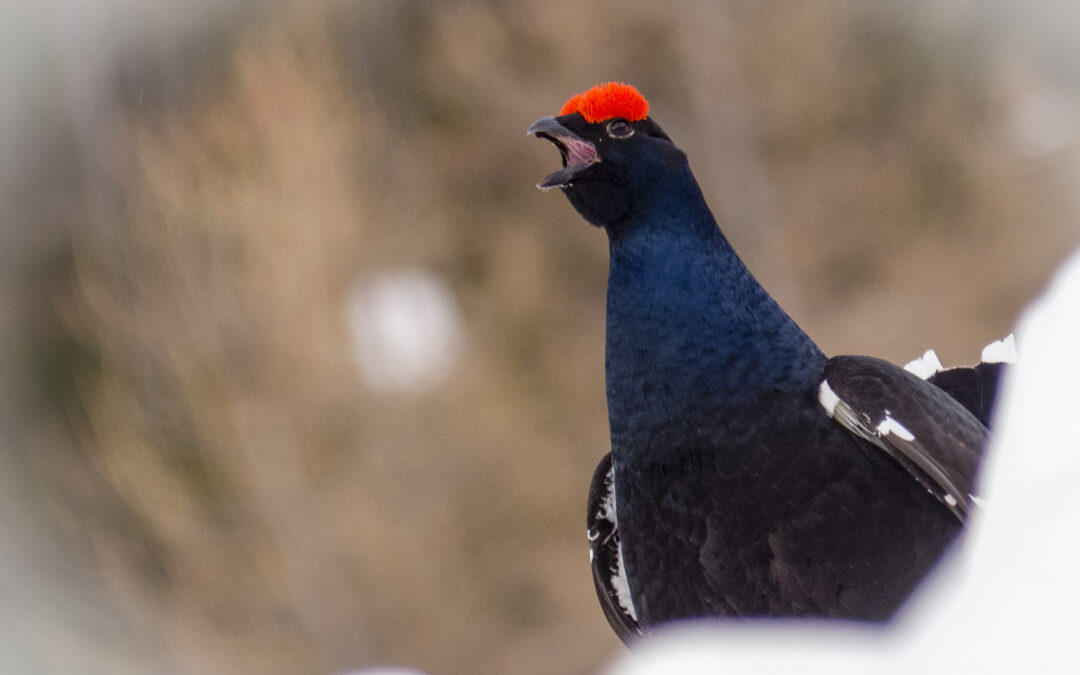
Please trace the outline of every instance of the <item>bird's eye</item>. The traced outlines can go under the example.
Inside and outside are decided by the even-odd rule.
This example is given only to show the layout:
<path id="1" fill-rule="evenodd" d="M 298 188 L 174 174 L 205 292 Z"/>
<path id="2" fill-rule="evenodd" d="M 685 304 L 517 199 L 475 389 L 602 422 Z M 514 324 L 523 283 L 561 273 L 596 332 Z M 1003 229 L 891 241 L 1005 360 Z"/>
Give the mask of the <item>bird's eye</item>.
<path id="1" fill-rule="evenodd" d="M 610 121 L 607 125 L 606 129 L 609 136 L 620 139 L 630 137 L 634 132 L 634 128 L 624 119 L 619 118 Z"/>

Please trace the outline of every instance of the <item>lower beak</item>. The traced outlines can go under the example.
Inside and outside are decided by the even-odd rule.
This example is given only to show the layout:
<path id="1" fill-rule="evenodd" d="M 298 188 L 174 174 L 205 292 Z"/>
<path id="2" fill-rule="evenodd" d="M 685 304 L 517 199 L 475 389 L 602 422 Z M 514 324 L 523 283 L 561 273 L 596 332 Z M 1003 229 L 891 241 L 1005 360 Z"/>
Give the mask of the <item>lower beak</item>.
<path id="1" fill-rule="evenodd" d="M 592 165 L 601 161 L 593 144 L 583 139 L 566 128 L 553 117 L 545 117 L 537 121 L 529 127 L 527 133 L 550 141 L 560 150 L 564 168 L 548 176 L 536 186 L 543 190 L 559 187 L 569 187 L 577 174 Z"/>

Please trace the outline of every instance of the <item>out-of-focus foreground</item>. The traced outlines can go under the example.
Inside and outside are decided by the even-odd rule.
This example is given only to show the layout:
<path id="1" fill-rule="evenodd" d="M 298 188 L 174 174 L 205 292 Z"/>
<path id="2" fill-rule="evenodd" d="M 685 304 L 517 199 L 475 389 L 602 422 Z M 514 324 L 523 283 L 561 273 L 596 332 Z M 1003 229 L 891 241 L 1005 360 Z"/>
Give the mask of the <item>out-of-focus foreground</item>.
<path id="1" fill-rule="evenodd" d="M 946 363 L 975 360 L 981 345 L 999 337 L 1079 239 L 1080 11 L 1067 2 L 840 3 L 411 3 L 80 3 L 2 7 L 3 89 L 0 105 L 0 646 L 4 667 L 50 671 L 324 672 L 393 661 L 441 673 L 570 673 L 592 671 L 618 646 L 592 596 L 584 537 L 584 499 L 592 469 L 608 445 L 603 379 L 604 235 L 582 223 L 562 197 L 532 187 L 559 162 L 553 149 L 524 136 L 527 126 L 582 89 L 609 78 L 632 82 L 650 99 L 653 115 L 685 151 L 731 241 L 765 285 L 828 353 L 870 353 L 901 362 L 934 345 Z"/>

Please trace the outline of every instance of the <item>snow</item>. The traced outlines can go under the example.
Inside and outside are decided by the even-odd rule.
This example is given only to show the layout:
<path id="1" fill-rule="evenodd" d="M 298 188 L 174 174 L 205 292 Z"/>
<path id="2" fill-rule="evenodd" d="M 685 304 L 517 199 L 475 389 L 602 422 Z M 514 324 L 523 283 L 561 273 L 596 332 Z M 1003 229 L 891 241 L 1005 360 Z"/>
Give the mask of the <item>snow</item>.
<path id="1" fill-rule="evenodd" d="M 1077 411 L 1080 361 L 1075 358 L 1075 345 L 1080 343 L 1080 255 L 1073 255 L 1046 293 L 1023 316 L 1016 331 L 1020 361 L 1007 372 L 994 434 L 979 490 L 981 509 L 958 548 L 927 581 L 889 628 L 880 629 L 863 625 L 800 621 L 695 622 L 661 631 L 633 655 L 625 654 L 607 672 L 611 675 L 657 675 L 663 673 L 798 672 L 802 675 L 923 672 L 929 665 L 938 672 L 1070 672 L 1075 669 L 1074 636 L 1080 621 L 1080 542 L 1072 534 L 1080 530 L 1080 459 L 1072 421 Z"/>
<path id="2" fill-rule="evenodd" d="M 1038 157 L 1054 153 L 1074 141 L 1076 134 L 1077 105 L 1075 100 L 1062 91 L 1044 87 L 1016 98 L 1007 110 L 1004 128 L 1006 138 L 1016 153 L 1030 157 Z"/>

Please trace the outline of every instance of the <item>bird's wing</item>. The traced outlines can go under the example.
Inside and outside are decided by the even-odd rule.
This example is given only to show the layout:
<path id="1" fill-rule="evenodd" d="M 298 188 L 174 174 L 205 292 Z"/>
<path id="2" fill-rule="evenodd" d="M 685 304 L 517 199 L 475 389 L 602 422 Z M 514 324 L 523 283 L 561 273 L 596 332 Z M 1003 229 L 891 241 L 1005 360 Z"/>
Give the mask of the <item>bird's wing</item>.
<path id="1" fill-rule="evenodd" d="M 847 429 L 886 452 L 901 464 L 919 483 L 933 494 L 964 523 L 973 509 L 974 482 L 982 447 L 988 438 L 988 429 L 966 407 L 940 388 L 897 366 L 876 358 L 856 356 L 837 356 L 827 362 L 819 389 L 819 399 L 826 412 Z"/>
<path id="2" fill-rule="evenodd" d="M 592 572 L 595 589 L 604 613 L 613 630 L 625 644 L 629 645 L 642 635 L 631 596 L 622 554 L 615 507 L 614 467 L 610 453 L 602 458 L 592 478 L 587 505 L 587 534 L 589 541 Z"/>
<path id="3" fill-rule="evenodd" d="M 1016 361 L 1016 347 L 1014 337 L 1010 335 L 986 346 L 983 350 L 980 363 L 972 367 L 956 367 L 947 369 L 942 366 L 934 350 L 928 350 L 923 356 L 908 363 L 904 368 L 944 390 L 968 409 L 981 422 L 990 429 L 993 409 L 1002 375 L 1006 366 Z"/>

